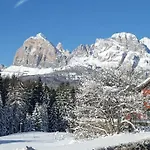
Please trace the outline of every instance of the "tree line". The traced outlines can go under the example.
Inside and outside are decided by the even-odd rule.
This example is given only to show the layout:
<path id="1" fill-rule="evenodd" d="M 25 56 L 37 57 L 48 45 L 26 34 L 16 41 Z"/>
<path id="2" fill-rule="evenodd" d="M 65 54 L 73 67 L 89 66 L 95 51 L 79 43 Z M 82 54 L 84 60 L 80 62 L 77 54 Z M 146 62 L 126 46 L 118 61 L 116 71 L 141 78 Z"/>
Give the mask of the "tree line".
<path id="1" fill-rule="evenodd" d="M 19 132 L 38 131 L 50 132 L 61 131 L 66 131 L 73 123 L 66 118 L 72 118 L 73 116 L 72 111 L 75 105 L 75 88 L 68 83 L 62 83 L 56 88 L 49 87 L 43 83 L 40 77 L 35 81 L 30 80 L 22 81 L 18 78 L 14 76 L 10 77 L 2 78 L 0 74 L 0 136 L 8 135 Z"/>
<path id="2" fill-rule="evenodd" d="M 54 132 L 58 131 L 62 132 L 66 131 L 73 132 L 77 138 L 94 138 L 103 135 L 115 134 L 121 132 L 132 131 L 139 127 L 139 124 L 135 123 L 138 121 L 136 116 L 128 120 L 126 116 L 133 114 L 141 114 L 145 116 L 146 112 L 143 106 L 144 98 L 135 88 L 143 79 L 143 73 L 135 73 L 130 74 L 126 71 L 116 70 L 102 70 L 99 72 L 92 72 L 89 76 L 83 77 L 77 87 L 75 88 L 68 83 L 61 83 L 57 88 L 49 87 L 44 83 L 42 81 L 40 77 L 36 81 L 29 80 L 23 81 L 16 77 L 15 76 L 3 78 L 0 75 L 0 136 L 11 134 L 19 132 L 39 131 L 48 132 Z"/>

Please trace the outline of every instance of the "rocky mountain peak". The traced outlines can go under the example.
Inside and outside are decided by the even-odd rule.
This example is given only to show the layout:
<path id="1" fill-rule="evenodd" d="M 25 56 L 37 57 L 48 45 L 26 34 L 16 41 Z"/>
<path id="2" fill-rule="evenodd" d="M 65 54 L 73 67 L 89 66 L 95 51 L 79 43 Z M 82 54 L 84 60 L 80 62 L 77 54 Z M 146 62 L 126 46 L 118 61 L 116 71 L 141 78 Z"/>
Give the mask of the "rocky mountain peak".
<path id="1" fill-rule="evenodd" d="M 108 67 L 116 67 L 114 68 L 122 67 L 129 68 L 132 70 L 138 67 L 140 68 L 144 66 L 146 68 L 150 68 L 150 39 L 145 37 L 139 41 L 137 37 L 133 33 L 122 32 L 120 33 L 114 33 L 111 37 L 104 39 L 96 39 L 96 42 L 91 45 L 85 45 L 81 44 L 70 54 L 71 52 L 64 50 L 62 43 L 58 43 L 56 47 L 50 42 L 47 39 L 42 33 L 38 33 L 36 36 L 28 38 L 23 44 L 19 50 L 18 50 L 14 59 L 14 65 L 21 66 L 32 67 L 47 68 L 49 67 L 54 68 L 58 67 L 62 68 L 64 67 L 83 66 L 87 66 Z"/>
<path id="2" fill-rule="evenodd" d="M 47 38 L 43 35 L 45 34 L 39 33 L 36 35 L 36 38 L 39 38 L 47 40 Z"/>
<path id="3" fill-rule="evenodd" d="M 119 41 L 123 41 L 121 40 L 128 41 L 126 40 L 130 41 L 128 40 L 137 41 L 138 41 L 138 39 L 134 34 L 125 32 L 120 32 L 122 33 L 116 33 L 111 36 L 111 38 L 115 39 Z"/>
<path id="4" fill-rule="evenodd" d="M 131 33 L 122 32 L 120 33 L 116 33 L 111 36 L 111 37 L 104 39 L 96 39 L 95 43 L 88 47 L 84 46 L 86 45 L 81 45 L 73 52 L 72 57 L 70 61 L 71 66 L 78 65 L 89 66 L 94 65 L 98 67 L 103 67 L 107 68 L 112 67 L 118 68 L 122 67 L 127 68 L 131 70 L 133 70 L 136 68 L 141 68 L 141 67 L 145 68 L 149 68 L 150 62 L 150 49 L 145 46 L 138 39 L 135 35 Z M 146 45 L 150 44 L 150 39 L 147 38 L 142 42 Z"/>
<path id="5" fill-rule="evenodd" d="M 39 33 L 35 36 L 33 36 L 27 39 L 23 44 L 18 50 L 16 53 L 13 64 L 17 66 L 21 66 L 32 67 L 38 67 L 43 68 L 59 66 L 58 62 L 61 62 L 58 57 L 58 51 L 56 47 L 50 42 L 47 39 L 42 33 Z M 59 56 L 60 58 L 62 54 L 59 51 Z"/>
<path id="6" fill-rule="evenodd" d="M 90 46 L 88 45 L 84 45 L 82 44 L 80 45 L 74 50 L 72 54 L 75 56 L 79 56 L 77 57 L 84 56 L 89 56 L 90 54 L 89 55 L 90 51 Z"/>
<path id="7" fill-rule="evenodd" d="M 62 43 L 59 42 L 56 47 L 58 50 L 63 52 L 64 51 Z"/>

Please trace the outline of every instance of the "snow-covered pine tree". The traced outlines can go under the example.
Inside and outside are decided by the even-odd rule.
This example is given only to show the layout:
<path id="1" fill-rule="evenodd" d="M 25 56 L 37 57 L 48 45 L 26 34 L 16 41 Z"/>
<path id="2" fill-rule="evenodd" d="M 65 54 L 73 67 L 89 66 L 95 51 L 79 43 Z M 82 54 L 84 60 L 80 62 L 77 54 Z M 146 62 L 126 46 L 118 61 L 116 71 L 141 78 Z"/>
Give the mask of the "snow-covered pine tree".
<path id="1" fill-rule="evenodd" d="M 43 102 L 44 104 L 48 104 L 50 100 L 49 94 L 50 96 L 50 90 L 46 83 L 44 83 L 43 88 Z"/>
<path id="2" fill-rule="evenodd" d="M 3 109 L 4 114 L 3 117 L 3 121 L 4 119 L 3 124 L 3 131 L 4 135 L 7 135 L 15 133 L 13 132 L 13 128 L 12 128 L 14 124 L 13 123 L 13 111 L 11 107 L 7 106 L 6 105 Z"/>
<path id="3" fill-rule="evenodd" d="M 5 78 L 0 77 L 1 79 L 0 78 L 1 82 L 0 80 L 1 84 L 0 87 L 1 85 L 0 90 L 1 96 L 3 108 L 5 106 L 7 101 L 8 101 L 8 92 L 10 80 L 11 79 L 7 77 Z"/>
<path id="4" fill-rule="evenodd" d="M 49 123 L 48 118 L 47 105 L 43 103 L 40 108 L 41 116 L 42 122 L 41 127 L 41 131 L 46 132 L 48 132 L 48 125 Z"/>
<path id="5" fill-rule="evenodd" d="M 38 105 L 40 104 L 36 103 L 35 110 L 33 111 L 32 118 L 34 131 L 44 131 L 44 132 L 48 131 L 48 116 L 47 111 L 46 107 L 47 109 L 46 105 L 42 104 L 44 105 Z"/>
<path id="6" fill-rule="evenodd" d="M 32 115 L 33 112 L 35 108 L 36 103 L 38 103 L 40 105 L 44 104 L 43 103 L 44 96 L 43 89 L 43 84 L 40 77 L 39 77 L 37 81 L 33 82 L 31 86 L 32 86 L 32 92 L 31 97 L 27 100 L 29 100 L 28 107 L 29 114 Z"/>
<path id="7" fill-rule="evenodd" d="M 26 113 L 25 109 L 26 111 L 26 104 L 22 96 L 22 94 L 24 90 L 23 85 L 22 87 L 22 83 L 17 77 L 13 77 L 11 80 L 10 84 L 9 85 L 8 99 L 7 103 L 6 103 L 9 108 L 11 109 L 12 113 L 12 117 L 13 117 L 10 128 L 11 129 L 11 133 L 15 133 L 20 132 L 20 125 L 23 124 L 25 117 Z"/>
<path id="8" fill-rule="evenodd" d="M 3 84 L 3 80 L 1 74 L 0 75 L 0 95 L 2 92 Z"/>
<path id="9" fill-rule="evenodd" d="M 33 103 L 35 103 L 32 98 L 33 94 L 33 88 L 34 82 L 29 80 L 25 81 L 24 81 L 22 86 L 23 86 L 24 91 L 23 89 L 22 94 L 22 98 L 26 105 L 26 107 L 24 109 L 25 114 L 28 113 L 30 115 L 32 115 L 33 109 L 34 111 L 35 104 Z"/>
<path id="10" fill-rule="evenodd" d="M 50 132 L 57 131 L 57 124 L 58 116 L 57 118 L 58 114 L 58 107 L 56 105 L 56 90 L 51 88 L 49 91 L 49 92 L 46 102 L 45 100 L 46 107 L 47 105 L 48 120 L 48 131 Z"/>
<path id="11" fill-rule="evenodd" d="M 8 115 L 9 111 L 7 113 L 7 109 L 8 110 L 6 106 L 4 108 L 3 103 L 0 95 L 0 136 L 3 136 L 9 134 L 9 129 L 8 122 L 10 118 L 9 117 L 10 114 L 9 113 Z"/>
<path id="12" fill-rule="evenodd" d="M 3 118 L 3 114 L 4 116 L 3 111 L 3 106 L 1 97 L 1 93 L 0 96 L 0 136 L 4 135 L 3 134 L 3 120 L 4 122 Z"/>
<path id="13" fill-rule="evenodd" d="M 56 101 L 52 104 L 52 105 L 51 109 L 48 109 L 48 113 L 49 127 L 49 132 L 64 131 L 64 126 L 61 127 L 62 124 L 64 124 L 63 121 L 63 119 L 60 113 L 59 108 L 59 107 Z"/>
<path id="14" fill-rule="evenodd" d="M 35 83 L 33 89 L 33 97 L 32 98 L 36 100 L 33 100 L 37 103 L 39 103 L 39 105 L 42 105 L 43 101 L 44 94 L 43 91 L 43 84 L 40 77 L 39 77 L 37 81 Z"/>
<path id="15" fill-rule="evenodd" d="M 41 131 L 41 127 L 42 121 L 40 112 L 40 108 L 38 103 L 36 103 L 35 108 L 32 115 L 33 124 L 33 128 L 35 128 L 32 130 L 37 131 Z"/>
<path id="16" fill-rule="evenodd" d="M 56 100 L 59 117 L 62 118 L 62 122 L 60 126 L 61 126 L 62 130 L 69 129 L 73 124 L 72 120 L 71 119 L 73 116 L 73 111 L 75 104 L 75 93 L 74 95 L 75 90 L 68 84 L 70 83 L 63 83 L 57 88 L 56 95 Z"/>
<path id="17" fill-rule="evenodd" d="M 34 131 L 34 123 L 31 115 L 27 113 L 26 116 L 24 123 L 24 132 L 27 132 Z"/>

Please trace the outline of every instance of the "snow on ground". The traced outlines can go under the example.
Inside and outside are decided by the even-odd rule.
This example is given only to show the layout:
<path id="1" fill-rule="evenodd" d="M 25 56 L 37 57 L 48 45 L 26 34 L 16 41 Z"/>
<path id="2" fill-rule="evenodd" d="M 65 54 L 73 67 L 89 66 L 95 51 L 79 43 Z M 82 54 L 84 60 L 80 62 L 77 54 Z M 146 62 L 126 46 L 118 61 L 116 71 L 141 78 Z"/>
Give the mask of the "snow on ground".
<path id="1" fill-rule="evenodd" d="M 45 68 L 41 69 L 37 68 L 33 68 L 21 66 L 11 66 L 7 68 L 2 71 L 1 74 L 4 76 L 10 76 L 14 75 L 18 76 L 29 75 L 36 75 L 45 74 L 52 73 L 53 71 L 53 69 L 51 68 Z"/>
<path id="2" fill-rule="evenodd" d="M 0 137 L 0 150 L 15 150 L 24 148 L 27 146 L 35 148 L 37 150 L 52 150 L 50 149 L 57 150 L 89 150 L 96 149 L 102 147 L 113 146 L 121 144 L 123 144 L 131 142 L 135 142 L 147 139 L 150 139 L 150 132 L 146 132 L 131 134 L 122 134 L 104 137 L 101 137 L 93 140 L 81 141 L 75 141 L 72 135 L 67 133 L 55 133 L 32 132 L 28 133 L 24 133 L 11 135 L 3 137 Z"/>
<path id="3" fill-rule="evenodd" d="M 90 66 L 94 68 L 94 67 L 98 67 L 107 68 L 116 67 L 118 66 L 118 62 L 116 61 L 110 61 L 112 62 L 106 61 L 100 61 L 99 59 L 92 56 L 88 57 L 77 57 L 71 58 L 73 59 L 69 62 L 68 66 L 73 67 L 78 66 L 82 66 L 86 67 Z"/>

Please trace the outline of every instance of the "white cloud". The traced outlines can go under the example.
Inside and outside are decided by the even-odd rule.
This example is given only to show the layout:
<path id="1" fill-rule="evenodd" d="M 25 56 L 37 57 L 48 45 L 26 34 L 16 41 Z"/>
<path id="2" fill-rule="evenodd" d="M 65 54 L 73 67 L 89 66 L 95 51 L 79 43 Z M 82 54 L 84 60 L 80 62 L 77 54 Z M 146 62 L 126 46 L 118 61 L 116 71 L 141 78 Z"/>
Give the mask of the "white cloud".
<path id="1" fill-rule="evenodd" d="M 20 6 L 29 0 L 19 0 L 16 4 L 14 8 L 16 8 Z"/>

